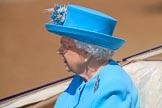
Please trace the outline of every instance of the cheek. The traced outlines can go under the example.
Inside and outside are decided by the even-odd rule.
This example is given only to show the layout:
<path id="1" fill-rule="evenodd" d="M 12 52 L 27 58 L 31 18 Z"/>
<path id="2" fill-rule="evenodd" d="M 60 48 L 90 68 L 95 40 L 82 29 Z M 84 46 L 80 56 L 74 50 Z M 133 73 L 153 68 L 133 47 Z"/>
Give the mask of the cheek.
<path id="1" fill-rule="evenodd" d="M 78 64 L 76 63 L 81 61 L 81 58 L 77 53 L 71 52 L 67 53 L 65 56 L 66 59 L 69 63 Z"/>
<path id="2" fill-rule="evenodd" d="M 84 61 L 82 57 L 76 53 L 74 52 L 67 52 L 69 53 L 65 54 L 65 57 L 69 66 L 70 66 L 70 68 L 77 70 L 77 69 L 82 68 L 83 62 L 84 64 L 83 60 Z"/>

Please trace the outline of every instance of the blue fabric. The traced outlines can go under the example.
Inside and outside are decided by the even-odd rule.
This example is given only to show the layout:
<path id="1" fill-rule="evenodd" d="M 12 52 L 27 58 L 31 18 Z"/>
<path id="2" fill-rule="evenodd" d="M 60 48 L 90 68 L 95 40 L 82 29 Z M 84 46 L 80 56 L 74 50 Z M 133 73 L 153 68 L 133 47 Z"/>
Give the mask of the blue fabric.
<path id="1" fill-rule="evenodd" d="M 67 89 L 60 95 L 54 107 L 55 108 L 139 108 L 139 100 L 138 96 L 137 91 L 132 81 L 125 71 L 115 62 L 111 60 L 109 64 L 103 67 L 97 75 L 93 77 L 90 81 L 86 82 L 85 83 L 83 78 L 77 75 L 75 75 L 71 83 Z"/>

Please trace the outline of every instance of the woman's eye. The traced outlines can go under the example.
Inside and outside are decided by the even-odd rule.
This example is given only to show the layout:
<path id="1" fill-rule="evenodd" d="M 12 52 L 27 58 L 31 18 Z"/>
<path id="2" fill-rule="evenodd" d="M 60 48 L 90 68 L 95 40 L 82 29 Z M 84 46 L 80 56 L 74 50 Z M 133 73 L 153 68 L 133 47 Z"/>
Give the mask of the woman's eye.
<path id="1" fill-rule="evenodd" d="M 66 48 L 67 48 L 67 46 L 63 44 L 63 47 Z"/>
<path id="2" fill-rule="evenodd" d="M 63 47 L 66 47 L 66 45 L 63 45 Z"/>

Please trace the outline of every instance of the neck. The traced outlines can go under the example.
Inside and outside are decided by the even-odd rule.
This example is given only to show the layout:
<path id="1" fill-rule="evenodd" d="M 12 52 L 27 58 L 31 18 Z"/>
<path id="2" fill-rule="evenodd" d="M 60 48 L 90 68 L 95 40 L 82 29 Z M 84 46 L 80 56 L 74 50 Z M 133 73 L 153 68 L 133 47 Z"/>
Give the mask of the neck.
<path id="1" fill-rule="evenodd" d="M 79 75 L 84 78 L 87 83 L 92 77 L 93 77 L 101 70 L 103 66 L 107 64 L 108 62 L 104 60 L 96 61 L 97 60 L 92 60 L 88 63 L 87 64 L 85 68 L 84 72 L 83 72 Z"/>

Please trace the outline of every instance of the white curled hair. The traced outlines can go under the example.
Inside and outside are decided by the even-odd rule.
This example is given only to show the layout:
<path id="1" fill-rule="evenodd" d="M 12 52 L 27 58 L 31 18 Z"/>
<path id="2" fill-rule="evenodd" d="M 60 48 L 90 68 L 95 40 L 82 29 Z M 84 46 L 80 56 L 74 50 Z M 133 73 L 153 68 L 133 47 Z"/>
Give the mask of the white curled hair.
<path id="1" fill-rule="evenodd" d="M 114 51 L 104 48 L 94 45 L 89 44 L 76 40 L 74 40 L 76 44 L 76 47 L 85 51 L 91 54 L 92 54 L 93 57 L 97 60 L 110 60 L 112 57 L 114 53 Z"/>

